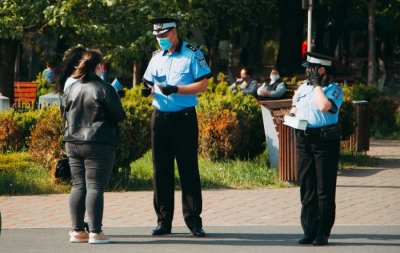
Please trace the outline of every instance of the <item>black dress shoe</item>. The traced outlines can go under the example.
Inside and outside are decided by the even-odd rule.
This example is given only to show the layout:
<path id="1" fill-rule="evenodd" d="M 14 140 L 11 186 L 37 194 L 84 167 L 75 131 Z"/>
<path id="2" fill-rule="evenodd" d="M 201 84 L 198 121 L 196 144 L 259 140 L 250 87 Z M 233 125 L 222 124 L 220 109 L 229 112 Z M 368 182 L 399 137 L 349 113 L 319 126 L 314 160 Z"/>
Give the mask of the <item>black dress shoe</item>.
<path id="1" fill-rule="evenodd" d="M 200 227 L 193 227 L 195 228 L 191 229 L 191 233 L 195 236 L 200 237 L 205 237 L 205 233 L 203 229 Z"/>
<path id="2" fill-rule="evenodd" d="M 318 235 L 313 242 L 313 245 L 324 245 L 328 244 L 328 237 L 324 235 Z"/>
<path id="3" fill-rule="evenodd" d="M 152 235 L 156 236 L 159 235 L 171 234 L 171 228 L 170 228 L 163 226 L 158 226 L 152 231 Z"/>
<path id="4" fill-rule="evenodd" d="M 298 243 L 301 244 L 312 244 L 314 240 L 316 237 L 314 236 L 305 234 L 303 237 L 298 240 Z"/>

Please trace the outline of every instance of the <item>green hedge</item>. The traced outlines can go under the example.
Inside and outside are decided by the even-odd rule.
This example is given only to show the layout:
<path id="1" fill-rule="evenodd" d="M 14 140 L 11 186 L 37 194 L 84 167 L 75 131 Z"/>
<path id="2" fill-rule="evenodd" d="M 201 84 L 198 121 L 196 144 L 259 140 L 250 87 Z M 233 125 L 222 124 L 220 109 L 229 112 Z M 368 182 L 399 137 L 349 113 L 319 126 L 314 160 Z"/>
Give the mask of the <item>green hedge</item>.
<path id="1" fill-rule="evenodd" d="M 266 150 L 264 129 L 262 119 L 261 108 L 252 96 L 244 96 L 241 92 L 234 94 L 228 90 L 227 77 L 221 73 L 218 77 L 220 83 L 215 85 L 210 79 L 207 92 L 200 94 L 198 98 L 199 102 L 197 108 L 199 124 L 199 153 L 202 157 L 212 161 L 236 159 L 252 159 Z M 32 110 L 25 112 L 19 112 L 12 110 L 0 112 L 0 151 L 18 151 L 28 149 L 33 159 L 45 169 L 49 170 L 53 169 L 60 152 L 64 149 L 61 141 L 64 128 L 58 106 L 51 106 L 41 110 Z M 150 120 L 153 109 L 151 105 L 152 98 L 143 98 L 140 93 L 140 85 L 136 88 L 126 89 L 126 96 L 121 100 L 127 113 L 127 120 L 120 124 L 122 135 L 122 145 L 117 147 L 114 174 L 119 174 L 124 180 L 128 178 L 131 171 L 131 163 L 144 155 L 150 148 Z M 345 98 L 340 111 L 339 124 L 342 130 L 343 139 L 349 136 L 354 132 L 354 107 L 353 100 L 368 100 L 371 104 L 371 123 L 377 125 L 395 125 L 398 117 L 398 98 L 388 96 L 385 92 L 380 92 L 375 88 L 356 84 L 352 86 L 344 86 Z"/>
<path id="2" fill-rule="evenodd" d="M 212 79 L 209 80 L 207 92 L 200 95 L 197 110 L 200 114 L 217 115 L 226 110 L 230 111 L 231 116 L 235 118 L 237 126 L 234 126 L 233 120 L 228 124 L 236 132 L 220 132 L 222 135 L 215 134 L 212 140 L 206 141 L 200 141 L 200 154 L 207 158 L 214 160 L 222 160 L 238 158 L 243 159 L 251 159 L 262 153 L 265 149 L 265 137 L 260 106 L 257 103 L 256 99 L 251 96 L 244 96 L 242 92 L 236 93 L 229 92 L 228 87 L 228 83 L 224 80 L 228 79 L 223 74 L 219 74 L 219 84 L 213 84 Z M 220 125 L 228 125 L 226 121 L 227 117 L 214 117 L 214 121 L 207 124 L 214 129 L 218 129 Z M 223 155 L 219 150 L 223 150 L 226 139 L 238 139 L 232 142 L 230 146 L 231 150 L 226 150 Z M 200 133 L 200 139 L 204 139 L 205 132 L 201 128 Z M 199 122 L 199 126 L 203 126 L 203 122 Z M 217 155 L 219 152 L 221 155 Z"/>

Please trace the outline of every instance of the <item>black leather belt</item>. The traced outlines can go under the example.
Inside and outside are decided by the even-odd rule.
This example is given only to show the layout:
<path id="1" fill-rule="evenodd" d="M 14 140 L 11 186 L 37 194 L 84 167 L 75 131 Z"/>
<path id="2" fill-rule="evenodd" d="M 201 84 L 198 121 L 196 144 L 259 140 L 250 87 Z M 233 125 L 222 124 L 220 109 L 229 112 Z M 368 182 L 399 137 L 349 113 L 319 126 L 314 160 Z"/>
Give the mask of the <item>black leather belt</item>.
<path id="1" fill-rule="evenodd" d="M 178 118 L 183 116 L 187 116 L 190 113 L 195 111 L 195 107 L 189 107 L 180 111 L 174 112 L 163 112 L 156 109 L 157 116 L 160 115 L 164 117 L 166 119 L 171 119 Z"/>
<path id="2" fill-rule="evenodd" d="M 298 131 L 302 134 L 307 135 L 313 135 L 320 134 L 321 132 L 321 128 L 328 127 L 336 125 L 337 124 L 331 124 L 333 125 L 323 126 L 325 127 L 311 128 L 306 128 L 306 130 L 296 130 Z"/>
<path id="3" fill-rule="evenodd" d="M 320 134 L 321 128 L 321 127 L 317 128 L 307 128 L 304 130 L 296 130 L 298 131 L 302 134 L 307 135 L 311 135 Z"/>

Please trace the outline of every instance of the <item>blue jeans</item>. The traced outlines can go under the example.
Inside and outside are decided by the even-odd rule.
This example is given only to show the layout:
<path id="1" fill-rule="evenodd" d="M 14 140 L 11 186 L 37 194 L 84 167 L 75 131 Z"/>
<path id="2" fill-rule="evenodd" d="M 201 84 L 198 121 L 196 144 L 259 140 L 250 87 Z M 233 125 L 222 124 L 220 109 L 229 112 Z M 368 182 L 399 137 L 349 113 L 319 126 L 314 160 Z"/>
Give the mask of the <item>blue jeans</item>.
<path id="1" fill-rule="evenodd" d="M 115 146 L 96 142 L 80 143 L 74 143 L 66 142 L 65 146 L 69 161 L 73 183 L 69 201 L 71 219 L 72 223 L 72 230 L 84 231 L 84 222 L 85 210 L 87 212 L 89 228 L 90 232 L 94 232 L 98 233 L 102 231 L 102 224 L 104 204 L 104 190 L 108 183 L 110 178 L 114 162 L 115 154 Z"/>

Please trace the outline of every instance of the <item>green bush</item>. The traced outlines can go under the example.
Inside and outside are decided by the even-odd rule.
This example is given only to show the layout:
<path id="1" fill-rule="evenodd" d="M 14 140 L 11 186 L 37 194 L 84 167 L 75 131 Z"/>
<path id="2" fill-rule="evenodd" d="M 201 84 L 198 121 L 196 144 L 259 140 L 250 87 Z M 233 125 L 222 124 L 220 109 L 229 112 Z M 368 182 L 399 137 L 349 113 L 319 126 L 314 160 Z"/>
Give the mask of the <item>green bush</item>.
<path id="1" fill-rule="evenodd" d="M 41 116 L 44 111 L 40 110 L 29 110 L 25 112 L 19 112 L 13 111 L 13 117 L 17 125 L 23 129 L 23 135 L 21 140 L 23 144 L 22 147 L 27 147 L 29 148 L 27 141 L 30 138 L 31 134 L 31 130 L 35 127 L 38 120 Z"/>
<path id="2" fill-rule="evenodd" d="M 365 100 L 369 102 L 374 98 L 387 95 L 387 90 L 379 91 L 376 86 L 368 86 L 361 83 L 356 83 L 350 86 L 346 85 L 343 86 L 344 92 L 345 100 L 357 101 L 358 100 Z"/>
<path id="3" fill-rule="evenodd" d="M 240 132 L 237 136 L 240 136 L 239 144 L 235 150 L 225 152 L 228 154 L 234 154 L 229 156 L 230 159 L 236 157 L 242 159 L 253 158 L 262 153 L 265 149 L 265 137 L 260 106 L 252 96 L 244 96 L 242 92 L 237 93 L 233 93 L 228 90 L 228 83 L 224 81 L 225 79 L 221 78 L 222 81 L 218 84 L 213 84 L 211 79 L 209 80 L 207 92 L 198 97 L 199 103 L 197 107 L 197 112 L 206 114 L 216 111 L 222 112 L 225 108 L 235 114 L 238 121 L 238 128 Z M 215 152 L 217 150 L 221 150 L 224 145 L 224 140 L 225 136 L 219 136 L 217 139 L 215 136 L 213 141 L 219 139 L 219 142 L 213 142 L 214 150 L 210 150 L 210 152 Z M 199 147 L 202 151 L 207 150 L 207 147 Z M 209 154 L 208 157 L 214 157 L 215 154 Z M 222 157 L 216 158 L 214 159 L 222 159 Z M 198 125 L 202 125 L 201 121 Z"/>
<path id="4" fill-rule="evenodd" d="M 396 121 L 396 117 L 397 109 L 399 106 L 399 102 L 398 98 L 389 97 L 385 96 L 385 97 L 381 96 L 381 97 L 372 98 L 370 107 L 371 113 L 371 123 L 372 125 L 376 124 L 390 126 L 395 125 Z"/>
<path id="5" fill-rule="evenodd" d="M 46 170 L 52 171 L 63 149 L 62 138 L 64 130 L 64 122 L 61 116 L 59 106 L 57 105 L 53 105 L 37 111 L 40 115 L 38 120 L 36 124 L 32 129 L 31 135 L 28 141 L 29 148 L 29 152 L 31 156 L 33 161 L 39 164 Z"/>
<path id="6" fill-rule="evenodd" d="M 203 157 L 209 159 L 210 161 L 223 160 L 227 160 L 234 157 L 234 153 L 238 148 L 239 143 L 241 136 L 241 132 L 238 125 L 238 121 L 235 114 L 228 109 L 218 110 L 208 110 L 205 112 L 198 112 L 199 129 L 202 129 L 199 132 L 199 154 Z"/>
<path id="7" fill-rule="evenodd" d="M 20 150 L 23 143 L 21 140 L 23 136 L 22 137 L 23 130 L 16 123 L 11 115 L 8 115 L 1 118 L 0 119 L 0 151 L 5 151 L 10 149 L 13 150 Z"/>
<path id="8" fill-rule="evenodd" d="M 54 91 L 54 84 L 50 84 L 48 83 L 46 78 L 43 73 L 44 72 L 39 72 L 36 78 L 36 82 L 38 83 L 37 93 L 37 97 L 39 97 L 46 94 L 50 93 Z"/>
<path id="9" fill-rule="evenodd" d="M 130 163 L 140 158 L 151 148 L 150 138 L 150 120 L 153 109 L 151 105 L 151 98 L 147 98 L 141 97 L 139 85 L 137 88 L 126 90 L 126 94 L 122 101 L 122 103 L 127 115 L 127 119 L 122 123 L 120 125 L 122 139 L 122 143 L 116 148 L 116 157 L 114 167 L 114 174 L 119 171 L 124 180 L 129 178 L 130 170 Z"/>
<path id="10" fill-rule="evenodd" d="M 385 134 L 381 133 L 386 131 L 386 135 L 390 135 L 391 132 L 396 131 L 399 126 L 395 127 L 396 121 L 396 116 L 399 112 L 397 110 L 399 106 L 399 99 L 389 95 L 386 88 L 381 91 L 379 91 L 376 86 L 368 86 L 358 83 L 351 86 L 344 85 L 344 89 L 345 101 L 351 101 L 364 100 L 369 102 L 370 113 L 370 117 L 371 135 L 382 139 Z M 353 123 L 354 121 L 354 115 L 353 117 Z"/>
<path id="11" fill-rule="evenodd" d="M 355 107 L 353 102 L 348 100 L 344 100 L 340 108 L 339 115 L 338 125 L 341 131 L 341 139 L 344 140 L 348 139 L 354 132 L 355 120 L 355 116 L 354 111 L 355 113 Z"/>
<path id="12" fill-rule="evenodd" d="M 39 112 L 34 110 L 29 110 L 25 112 L 21 112 L 11 109 L 7 111 L 0 111 L 0 121 L 7 120 L 4 118 L 9 118 L 8 123 L 14 125 L 10 128 L 17 128 L 9 131 L 15 131 L 20 132 L 17 137 L 13 137 L 12 143 L 10 147 L 13 151 L 17 152 L 28 147 L 26 140 L 30 137 L 31 133 L 31 129 L 36 123 L 39 116 Z M 5 122 L 0 124 L 4 128 L 9 127 Z M 5 134 L 4 129 L 3 129 L 0 139 L 3 138 L 7 138 L 3 135 Z M 10 118 L 12 118 L 12 124 Z"/>

